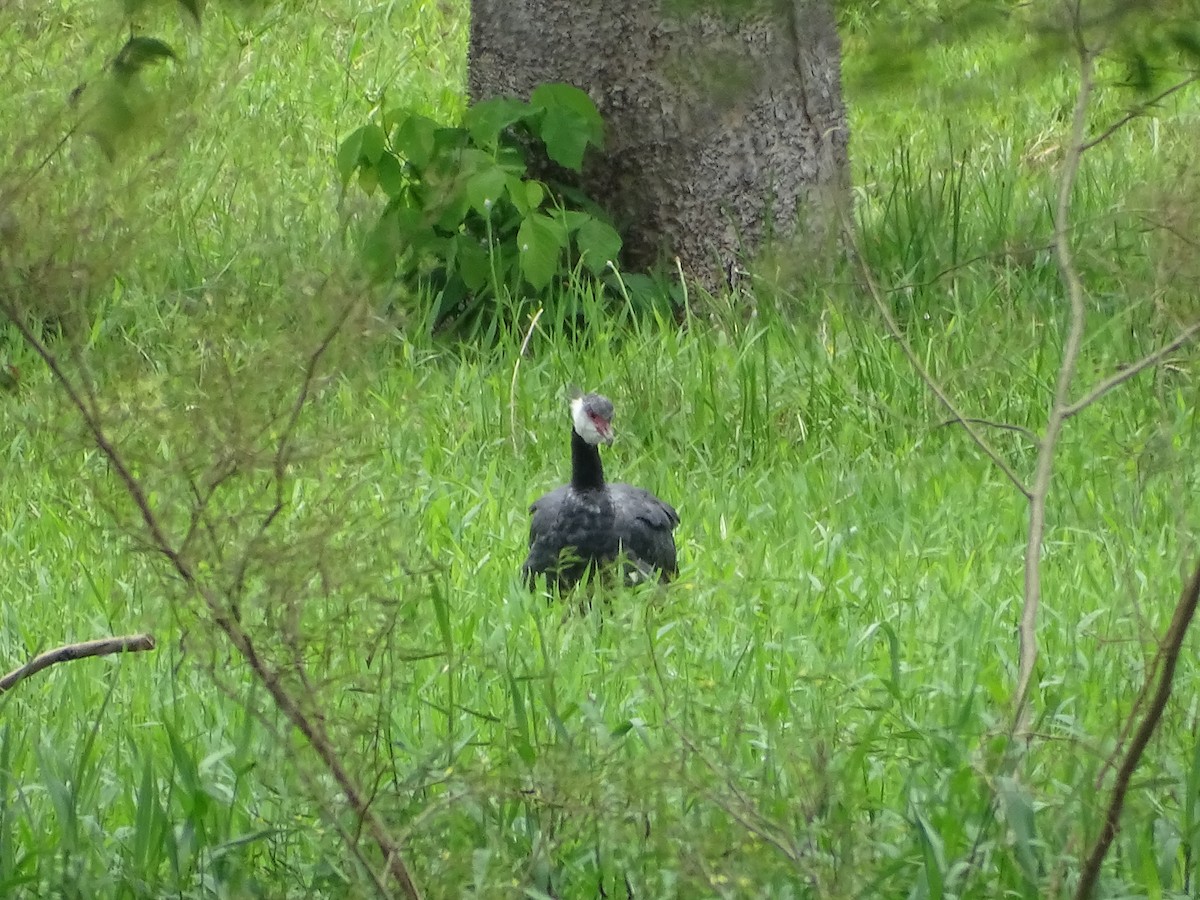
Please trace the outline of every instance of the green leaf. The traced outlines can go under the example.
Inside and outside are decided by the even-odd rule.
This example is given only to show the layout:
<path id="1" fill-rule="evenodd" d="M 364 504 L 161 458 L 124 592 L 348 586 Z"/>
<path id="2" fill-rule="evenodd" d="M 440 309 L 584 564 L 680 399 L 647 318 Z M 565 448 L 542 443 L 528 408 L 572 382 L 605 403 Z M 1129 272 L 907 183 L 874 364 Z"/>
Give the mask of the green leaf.
<path id="1" fill-rule="evenodd" d="M 372 122 L 361 129 L 362 135 L 361 139 L 360 156 L 373 166 L 378 163 L 385 150 L 386 136 L 382 128 Z"/>
<path id="2" fill-rule="evenodd" d="M 557 214 L 569 233 L 575 233 L 584 223 L 593 218 L 589 213 L 578 210 L 570 209 L 558 209 Z"/>
<path id="3" fill-rule="evenodd" d="M 556 113 L 552 114 L 548 112 L 541 125 L 540 134 L 550 159 L 566 168 L 576 172 L 581 172 L 584 154 L 588 143 L 586 135 L 580 126 L 582 121 L 568 113 Z"/>
<path id="4" fill-rule="evenodd" d="M 507 127 L 534 114 L 535 110 L 531 105 L 523 101 L 507 97 L 498 97 L 478 102 L 468 109 L 463 118 L 463 123 L 476 144 L 487 149 L 495 149 L 500 135 Z"/>
<path id="5" fill-rule="evenodd" d="M 358 183 L 361 189 L 369 196 L 373 195 L 378 185 L 378 171 L 374 166 L 364 165 L 358 171 Z"/>
<path id="6" fill-rule="evenodd" d="M 506 182 L 510 198 L 522 217 L 526 217 L 533 212 L 539 209 L 545 196 L 545 190 L 541 183 L 535 180 L 525 180 L 515 175 L 509 175 Z"/>
<path id="7" fill-rule="evenodd" d="M 924 869 L 929 897 L 933 900 L 940 900 L 944 895 L 944 877 L 946 865 L 943 842 L 920 812 L 914 812 L 914 821 L 924 861 Z"/>
<path id="8" fill-rule="evenodd" d="M 578 118 L 585 127 L 589 141 L 598 147 L 603 138 L 603 121 L 592 100 L 586 92 L 569 84 L 559 83 L 549 83 L 538 86 L 531 94 L 531 105 L 542 110 L 569 113 Z"/>
<path id="9" fill-rule="evenodd" d="M 486 286 L 491 277 L 489 258 L 486 248 L 475 238 L 468 234 L 462 233 L 456 236 L 457 247 L 455 253 L 455 265 L 465 284 L 473 292 L 478 292 Z"/>
<path id="10" fill-rule="evenodd" d="M 575 240 L 583 262 L 593 274 L 602 274 L 608 267 L 609 261 L 616 265 L 623 242 L 617 231 L 609 225 L 593 217 L 589 217 L 587 221 L 581 225 L 575 235 Z"/>
<path id="11" fill-rule="evenodd" d="M 576 172 L 581 170 L 585 150 L 589 144 L 600 148 L 603 141 L 603 123 L 593 103 L 585 92 L 566 84 L 545 84 L 534 90 L 530 101 L 544 113 L 535 130 L 546 146 L 547 153 L 552 160 Z"/>
<path id="12" fill-rule="evenodd" d="M 521 271 L 524 277 L 534 288 L 541 290 L 548 286 L 558 270 L 561 252 L 566 243 L 566 235 L 561 224 L 549 216 L 540 213 L 528 217 L 522 222 L 517 235 Z"/>
<path id="13" fill-rule="evenodd" d="M 448 189 L 437 201 L 433 201 L 433 209 L 439 210 L 436 222 L 436 227 L 447 233 L 456 233 L 466 219 L 470 206 L 467 194 L 461 187 L 461 182 L 446 185 Z"/>
<path id="14" fill-rule="evenodd" d="M 448 653 L 452 653 L 454 646 L 453 633 L 450 622 L 450 608 L 446 597 L 435 583 L 431 588 L 431 598 L 437 623 L 441 636 L 444 649 Z"/>
<path id="15" fill-rule="evenodd" d="M 465 190 L 470 205 L 481 215 L 488 217 L 504 194 L 506 187 L 506 176 L 501 168 L 493 166 L 476 172 L 468 179 Z"/>
<path id="16" fill-rule="evenodd" d="M 137 74 L 140 70 L 153 63 L 178 59 L 172 48 L 163 41 L 149 37 L 131 37 L 113 59 L 112 67 L 117 76 L 129 76 Z"/>
<path id="17" fill-rule="evenodd" d="M 363 134 L 367 126 L 363 126 L 351 133 L 340 145 L 337 156 L 337 167 L 344 187 L 353 175 L 359 164 L 362 148 Z"/>
<path id="18" fill-rule="evenodd" d="M 423 116 L 414 114 L 404 119 L 398 126 L 392 143 L 397 153 L 411 163 L 418 169 L 424 169 L 429 163 L 434 154 L 436 135 L 440 127 L 437 123 Z"/>
<path id="19" fill-rule="evenodd" d="M 1025 788 L 1012 777 L 1000 776 L 996 782 L 997 789 L 1006 821 L 1011 831 L 1014 841 L 1015 856 L 1025 878 L 1026 896 L 1034 897 L 1038 895 L 1037 887 L 1040 880 L 1036 840 L 1035 814 L 1031 798 Z"/>
<path id="20" fill-rule="evenodd" d="M 531 210 L 535 210 L 541 207 L 546 193 L 544 186 L 539 181 L 532 180 L 525 182 L 526 202 Z"/>
<path id="21" fill-rule="evenodd" d="M 385 133 L 381 127 L 372 123 L 363 126 L 353 132 L 342 142 L 337 155 L 337 166 L 342 179 L 343 185 L 347 184 L 354 173 L 360 166 L 366 168 L 376 166 L 384 158 L 386 141 Z M 375 176 L 371 176 L 369 180 L 370 186 L 368 193 L 375 187 Z M 394 168 L 388 175 L 394 174 Z"/>
<path id="22" fill-rule="evenodd" d="M 385 152 L 379 160 L 376 166 L 376 171 L 379 185 L 389 198 L 395 198 L 403 192 L 407 184 L 402 163 L 391 152 Z"/>

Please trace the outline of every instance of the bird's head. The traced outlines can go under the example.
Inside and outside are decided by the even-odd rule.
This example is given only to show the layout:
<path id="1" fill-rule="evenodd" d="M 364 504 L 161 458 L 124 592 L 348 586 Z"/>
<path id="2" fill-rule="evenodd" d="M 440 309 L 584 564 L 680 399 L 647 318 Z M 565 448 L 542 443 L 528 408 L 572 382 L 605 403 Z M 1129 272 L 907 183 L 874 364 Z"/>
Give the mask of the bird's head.
<path id="1" fill-rule="evenodd" d="M 584 394 L 573 392 L 570 401 L 570 405 L 574 429 L 589 445 L 611 444 L 614 436 L 612 421 L 614 411 L 612 402 L 606 397 L 593 393 Z"/>

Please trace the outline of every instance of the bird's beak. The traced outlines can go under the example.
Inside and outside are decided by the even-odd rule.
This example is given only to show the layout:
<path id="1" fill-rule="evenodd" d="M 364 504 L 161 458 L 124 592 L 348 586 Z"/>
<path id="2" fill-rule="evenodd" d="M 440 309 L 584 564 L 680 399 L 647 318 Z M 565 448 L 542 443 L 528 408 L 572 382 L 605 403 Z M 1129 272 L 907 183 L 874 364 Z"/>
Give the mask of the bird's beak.
<path id="1" fill-rule="evenodd" d="M 606 422 L 600 430 L 600 434 L 603 441 L 606 445 L 612 445 L 614 438 L 614 431 L 611 423 Z"/>

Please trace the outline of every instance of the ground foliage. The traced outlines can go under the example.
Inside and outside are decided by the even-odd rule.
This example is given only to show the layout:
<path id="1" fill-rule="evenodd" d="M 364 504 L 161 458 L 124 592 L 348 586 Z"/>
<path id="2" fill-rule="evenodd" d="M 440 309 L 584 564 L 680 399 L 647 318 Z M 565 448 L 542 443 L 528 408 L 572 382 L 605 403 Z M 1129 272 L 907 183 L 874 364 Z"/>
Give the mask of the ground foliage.
<path id="1" fill-rule="evenodd" d="M 4 133 L 2 299 L 44 330 L 156 510 L 284 684 L 321 721 L 430 896 L 1067 896 L 1096 830 L 1111 760 L 1194 552 L 1198 432 L 1194 353 L 1186 348 L 1072 420 L 1060 448 L 1051 504 L 1034 737 L 1015 768 L 1007 731 L 1015 673 L 1025 502 L 945 417 L 872 310 L 851 270 L 798 292 L 789 259 L 729 297 L 691 304 L 682 329 L 644 317 L 588 316 L 584 334 L 515 325 L 477 352 L 382 317 L 356 275 L 358 245 L 376 210 L 341 192 L 335 151 L 373 105 L 454 120 L 461 110 L 465 8 L 413 2 L 378 8 L 207 9 L 202 39 L 187 16 L 145 24 L 176 56 L 142 68 L 130 145 L 59 138 L 85 115 L 67 99 L 101 86 L 122 16 L 91 5 L 10 5 L 0 11 L 0 41 L 13 65 L 2 116 L 30 127 Z M 10 896 L 371 896 L 383 867 L 328 775 L 194 597 L 150 550 L 135 507 L 41 362 L 6 330 L 0 360 L 20 388 L 0 393 L 0 444 L 7 488 L 0 502 L 0 657 L 13 662 L 66 640 L 152 630 L 156 653 L 64 664 L 37 675 L 0 700 L 0 892 Z M 866 17 L 845 34 L 861 247 L 923 363 L 974 413 L 1011 426 L 992 435 L 1012 467 L 1027 473 L 1062 347 L 1063 291 L 1049 247 L 1052 198 L 1076 82 L 1067 56 L 1029 70 L 1032 30 L 996 28 L 926 49 L 921 79 L 880 87 L 869 50 L 882 26 Z M 1196 98 L 1179 90 L 1087 153 L 1075 199 L 1072 236 L 1090 304 L 1080 380 L 1101 379 L 1153 349 L 1197 316 Z M 610 469 L 680 507 L 681 580 L 600 597 L 603 615 L 567 615 L 519 586 L 528 501 L 565 477 L 567 420 L 560 389 L 573 380 L 614 397 L 620 438 L 606 458 Z M 1102 896 L 1186 896 L 1195 890 L 1199 769 L 1195 660 L 1182 659 L 1175 698 L 1142 766 L 1101 884 Z M 1141 102 L 1119 53 L 1102 59 L 1089 130 L 1098 135 Z M 335 322 L 345 321 L 310 380 L 304 373 Z M 1164 86 L 1189 74 L 1181 59 L 1160 62 Z M 309 403 L 293 427 L 289 417 L 302 384 Z M 591 310 L 605 300 L 581 291 L 570 301 Z"/>

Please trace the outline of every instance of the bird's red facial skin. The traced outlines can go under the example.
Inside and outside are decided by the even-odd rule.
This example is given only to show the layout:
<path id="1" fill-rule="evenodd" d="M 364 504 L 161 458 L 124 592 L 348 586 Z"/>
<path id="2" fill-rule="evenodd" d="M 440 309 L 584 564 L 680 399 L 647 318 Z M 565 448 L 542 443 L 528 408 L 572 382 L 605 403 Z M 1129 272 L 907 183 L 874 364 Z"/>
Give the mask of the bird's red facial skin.
<path id="1" fill-rule="evenodd" d="M 590 417 L 599 434 L 605 438 L 610 438 L 612 434 L 612 429 L 611 422 L 596 414 L 590 414 Z"/>

